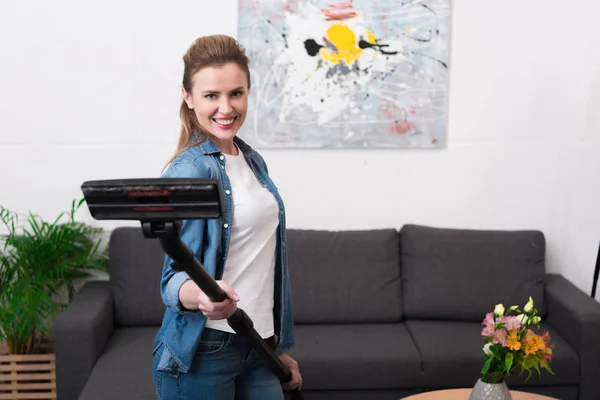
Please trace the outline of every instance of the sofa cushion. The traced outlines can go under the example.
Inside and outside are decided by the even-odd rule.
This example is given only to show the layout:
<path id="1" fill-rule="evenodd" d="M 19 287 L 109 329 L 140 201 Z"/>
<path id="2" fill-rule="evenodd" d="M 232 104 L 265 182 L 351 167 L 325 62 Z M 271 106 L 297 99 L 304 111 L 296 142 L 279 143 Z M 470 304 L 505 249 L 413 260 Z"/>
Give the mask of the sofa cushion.
<path id="1" fill-rule="evenodd" d="M 133 399 L 150 399 L 157 398 L 153 382 L 152 371 L 153 356 L 152 352 L 154 339 L 159 327 L 121 328 L 116 329 L 97 362 L 78 400 L 110 400 Z"/>
<path id="2" fill-rule="evenodd" d="M 395 322 L 401 320 L 402 314 L 398 243 L 398 232 L 392 229 L 380 230 L 345 231 L 294 230 L 289 229 L 287 235 L 288 263 L 289 267 L 295 322 L 299 324 L 306 323 Z"/>
<path id="3" fill-rule="evenodd" d="M 481 357 L 483 347 L 485 343 L 481 335 L 483 325 L 473 322 L 429 321 L 412 320 L 406 321 L 406 325 L 416 344 L 423 360 L 423 365 L 428 385 L 435 388 L 448 387 L 472 387 L 478 379 L 485 360 Z M 579 359 L 577 354 L 555 330 L 542 323 L 540 327 L 542 331 L 548 329 L 551 336 L 551 342 L 556 345 L 551 367 L 555 373 L 555 376 L 542 369 L 541 380 L 535 371 L 527 385 L 579 385 Z M 518 378 L 521 369 L 517 367 L 517 372 L 509 377 L 507 384 L 511 387 L 526 385 L 525 380 L 527 373 Z"/>
<path id="4" fill-rule="evenodd" d="M 115 322 L 116 326 L 152 326 L 161 324 L 165 308 L 160 292 L 160 281 L 164 259 L 164 255 L 158 239 L 148 239 L 144 238 L 141 228 L 127 227 L 119 227 L 112 232 L 109 243 L 110 281 L 114 300 Z"/>
<path id="5" fill-rule="evenodd" d="M 308 391 L 334 389 L 338 390 L 395 389 L 412 389 L 424 387 L 424 377 L 421 367 L 421 357 L 405 325 L 401 323 L 389 324 L 374 324 L 301 325 L 296 327 L 296 345 L 287 353 L 298 362 L 303 378 L 303 389 Z"/>
<path id="6" fill-rule="evenodd" d="M 497 303 L 524 306 L 530 295 L 534 300 L 541 316 L 545 315 L 544 287 L 545 265 L 545 237 L 540 231 L 493 231 L 435 228 L 413 225 L 404 225 L 400 232 L 403 304 L 405 318 L 424 319 L 480 321 L 492 310 Z"/>

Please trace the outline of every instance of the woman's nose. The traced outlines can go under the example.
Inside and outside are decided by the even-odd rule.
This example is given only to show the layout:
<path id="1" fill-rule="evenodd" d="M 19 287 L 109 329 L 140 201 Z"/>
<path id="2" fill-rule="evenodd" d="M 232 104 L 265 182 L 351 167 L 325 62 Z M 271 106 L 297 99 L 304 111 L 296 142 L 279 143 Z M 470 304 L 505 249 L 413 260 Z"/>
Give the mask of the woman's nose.
<path id="1" fill-rule="evenodd" d="M 230 100 L 226 97 L 222 97 L 222 98 L 219 104 L 219 111 L 224 114 L 227 114 L 231 112 L 232 110 L 232 108 Z"/>

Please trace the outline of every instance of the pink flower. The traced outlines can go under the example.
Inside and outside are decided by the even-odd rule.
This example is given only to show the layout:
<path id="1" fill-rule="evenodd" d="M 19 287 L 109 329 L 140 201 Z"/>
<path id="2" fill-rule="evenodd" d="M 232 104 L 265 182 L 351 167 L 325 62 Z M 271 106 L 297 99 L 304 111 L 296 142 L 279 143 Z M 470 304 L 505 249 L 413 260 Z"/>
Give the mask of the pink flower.
<path id="1" fill-rule="evenodd" d="M 491 336 L 494 334 L 495 328 L 494 314 L 492 313 L 487 313 L 486 316 L 481 325 L 485 325 L 485 328 L 483 328 L 482 333 L 481 331 L 482 336 Z"/>
<path id="2" fill-rule="evenodd" d="M 515 329 L 519 329 L 521 325 L 519 320 L 520 319 L 514 316 L 508 316 L 510 317 L 505 317 L 504 324 L 505 322 L 505 328 L 509 331 Z"/>
<path id="3" fill-rule="evenodd" d="M 495 326 L 494 315 L 494 314 L 490 312 L 491 313 L 487 313 L 482 323 L 482 325 L 486 325 L 488 328 L 491 327 L 493 328 Z"/>
<path id="4" fill-rule="evenodd" d="M 506 331 L 505 331 L 501 329 L 494 332 L 492 343 L 496 344 L 500 344 L 504 347 L 506 347 L 507 340 L 507 336 Z"/>
<path id="5" fill-rule="evenodd" d="M 494 328 L 492 328 L 484 327 L 481 333 L 482 336 L 489 336 L 491 337 L 494 333 Z"/>
<path id="6" fill-rule="evenodd" d="M 551 341 L 550 335 L 548 331 L 547 331 L 542 335 L 542 339 L 546 346 L 549 346 L 550 344 L 550 339 Z"/>

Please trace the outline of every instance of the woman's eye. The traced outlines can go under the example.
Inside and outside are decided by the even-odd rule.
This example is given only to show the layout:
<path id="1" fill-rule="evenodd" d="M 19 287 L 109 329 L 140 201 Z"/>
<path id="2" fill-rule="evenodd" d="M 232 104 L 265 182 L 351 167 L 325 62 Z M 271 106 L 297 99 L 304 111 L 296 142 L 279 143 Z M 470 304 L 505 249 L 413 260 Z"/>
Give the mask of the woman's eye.
<path id="1" fill-rule="evenodd" d="M 242 92 L 240 91 L 236 91 L 231 94 L 235 97 L 238 97 L 242 95 Z"/>
<path id="2" fill-rule="evenodd" d="M 207 94 L 205 97 L 208 99 L 213 99 L 217 97 L 213 94 Z"/>

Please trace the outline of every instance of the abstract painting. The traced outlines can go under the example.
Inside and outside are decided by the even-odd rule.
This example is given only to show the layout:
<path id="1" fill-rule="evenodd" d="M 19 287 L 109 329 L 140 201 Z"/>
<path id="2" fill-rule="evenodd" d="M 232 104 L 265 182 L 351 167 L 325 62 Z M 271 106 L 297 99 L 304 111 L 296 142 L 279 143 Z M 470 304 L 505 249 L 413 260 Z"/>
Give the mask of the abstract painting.
<path id="1" fill-rule="evenodd" d="M 248 115 L 241 136 L 255 148 L 444 148 L 447 108 L 448 42 L 450 0 L 359 0 L 340 2 L 313 0 L 239 0 L 238 16 L 238 41 L 244 46 L 250 59 L 252 83 Z"/>

